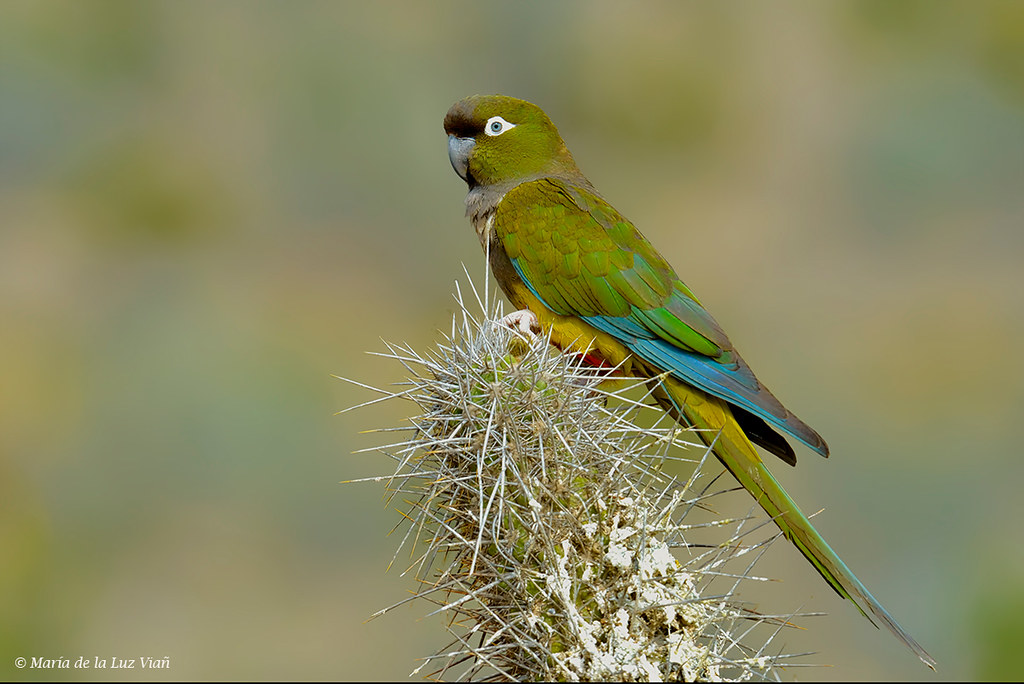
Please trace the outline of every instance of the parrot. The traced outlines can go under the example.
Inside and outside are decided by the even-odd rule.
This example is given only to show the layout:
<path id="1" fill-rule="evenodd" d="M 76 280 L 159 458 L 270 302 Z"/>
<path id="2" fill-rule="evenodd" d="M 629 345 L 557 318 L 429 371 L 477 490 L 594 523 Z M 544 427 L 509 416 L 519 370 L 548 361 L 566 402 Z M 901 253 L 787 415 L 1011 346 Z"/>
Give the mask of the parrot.
<path id="1" fill-rule="evenodd" d="M 545 332 L 554 346 L 632 377 L 646 378 L 655 401 L 680 425 L 691 428 L 837 594 L 853 602 L 874 626 L 884 625 L 934 671 L 936 662 L 894 619 L 836 554 L 766 467 L 754 445 L 795 466 L 796 452 L 783 434 L 827 458 L 830 448 L 819 434 L 791 412 L 759 381 L 717 322 L 654 246 L 596 190 L 582 173 L 554 124 L 541 108 L 524 100 L 502 95 L 474 95 L 453 103 L 443 120 L 451 166 L 467 184 L 466 213 L 487 255 L 489 268 L 504 294 L 517 310 L 504 321 L 526 332 Z"/>

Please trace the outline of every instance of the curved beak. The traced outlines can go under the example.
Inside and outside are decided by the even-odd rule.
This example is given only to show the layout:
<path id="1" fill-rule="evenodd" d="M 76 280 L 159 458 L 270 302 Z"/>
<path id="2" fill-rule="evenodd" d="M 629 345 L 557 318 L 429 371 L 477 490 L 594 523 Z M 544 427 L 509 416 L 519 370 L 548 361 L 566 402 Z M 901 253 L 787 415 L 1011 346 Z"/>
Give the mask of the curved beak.
<path id="1" fill-rule="evenodd" d="M 464 181 L 469 182 L 468 175 L 468 167 L 469 157 L 475 144 L 475 138 L 463 138 L 452 135 L 448 135 L 448 143 L 449 159 L 454 170 Z"/>

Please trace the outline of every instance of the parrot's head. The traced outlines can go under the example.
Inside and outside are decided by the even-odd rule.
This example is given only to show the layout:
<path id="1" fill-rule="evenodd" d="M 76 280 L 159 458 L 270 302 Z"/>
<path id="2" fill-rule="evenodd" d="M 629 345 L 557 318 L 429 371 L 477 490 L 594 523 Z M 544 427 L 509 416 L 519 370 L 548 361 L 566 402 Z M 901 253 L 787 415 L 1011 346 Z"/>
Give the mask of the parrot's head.
<path id="1" fill-rule="evenodd" d="M 471 188 L 517 182 L 530 178 L 544 176 L 576 177 L 579 171 L 553 123 L 540 108 L 526 101 L 501 95 L 483 96 L 476 95 L 456 102 L 450 109 L 444 119 L 444 129 L 448 136 L 449 157 L 455 171 Z"/>

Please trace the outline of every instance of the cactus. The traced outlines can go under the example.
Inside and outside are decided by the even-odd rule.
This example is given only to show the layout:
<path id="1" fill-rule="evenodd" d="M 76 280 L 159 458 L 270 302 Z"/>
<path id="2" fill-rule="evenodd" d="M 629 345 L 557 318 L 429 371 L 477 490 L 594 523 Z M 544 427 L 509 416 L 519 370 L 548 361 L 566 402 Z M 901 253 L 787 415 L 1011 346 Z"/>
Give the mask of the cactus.
<path id="1" fill-rule="evenodd" d="M 447 615 L 452 643 L 426 659 L 432 677 L 462 679 L 619 681 L 778 679 L 780 666 L 803 665 L 777 649 L 777 636 L 792 616 L 762 615 L 737 600 L 737 587 L 754 577 L 753 564 L 778 535 L 752 512 L 741 518 L 708 517 L 709 500 L 730 490 L 719 482 L 717 461 L 660 410 L 651 410 L 642 379 L 611 378 L 613 369 L 593 367 L 583 357 L 559 352 L 542 336 L 527 336 L 500 323 L 500 305 L 479 308 L 491 314 L 475 318 L 457 288 L 459 307 L 447 338 L 428 354 L 390 343 L 386 355 L 403 364 L 410 377 L 395 390 L 374 388 L 382 397 L 412 400 L 419 410 L 401 441 L 377 448 L 398 464 L 387 480 L 390 501 L 400 499 L 408 529 L 399 547 L 411 550 L 422 597 Z M 685 482 L 669 475 L 675 461 L 693 461 Z"/>

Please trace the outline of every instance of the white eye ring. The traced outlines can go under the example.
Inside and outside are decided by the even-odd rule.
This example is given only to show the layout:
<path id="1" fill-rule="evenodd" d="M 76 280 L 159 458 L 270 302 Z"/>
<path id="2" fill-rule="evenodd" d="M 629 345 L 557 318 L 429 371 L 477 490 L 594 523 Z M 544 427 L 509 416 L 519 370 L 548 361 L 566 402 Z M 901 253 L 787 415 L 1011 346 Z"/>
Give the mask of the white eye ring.
<path id="1" fill-rule="evenodd" d="M 493 116 L 487 120 L 484 129 L 485 134 L 492 137 L 500 135 L 508 130 L 517 126 L 507 121 L 500 116 Z"/>

